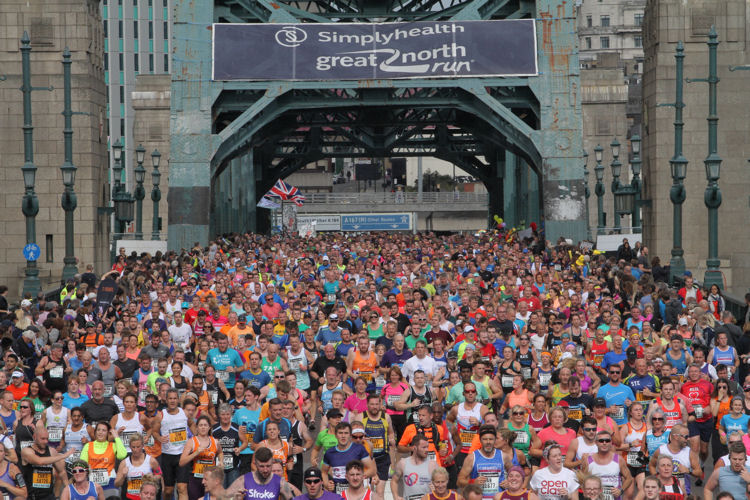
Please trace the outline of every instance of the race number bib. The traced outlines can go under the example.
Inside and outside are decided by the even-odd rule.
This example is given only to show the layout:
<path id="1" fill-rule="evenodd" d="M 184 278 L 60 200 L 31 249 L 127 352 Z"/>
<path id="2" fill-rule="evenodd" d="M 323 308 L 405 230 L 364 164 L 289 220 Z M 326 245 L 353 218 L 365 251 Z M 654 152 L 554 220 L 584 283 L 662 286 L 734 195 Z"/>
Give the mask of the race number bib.
<path id="1" fill-rule="evenodd" d="M 104 397 L 110 397 L 113 395 L 114 391 L 114 386 L 111 384 L 105 384 L 104 393 Z"/>
<path id="2" fill-rule="evenodd" d="M 550 373 L 540 373 L 538 379 L 539 377 L 539 382 L 541 387 L 546 387 L 549 385 L 551 378 L 552 374 Z"/>
<path id="3" fill-rule="evenodd" d="M 388 395 L 386 398 L 387 406 L 393 408 L 395 407 L 395 403 L 399 401 L 401 397 L 400 395 Z"/>
<path id="4" fill-rule="evenodd" d="M 369 371 L 359 371 L 359 376 L 360 376 L 365 379 L 365 380 L 368 384 L 372 382 L 373 378 L 373 372 Z"/>
<path id="5" fill-rule="evenodd" d="M 631 466 L 632 467 L 641 467 L 642 465 L 640 461 L 640 453 L 635 451 L 629 451 L 627 455 L 626 461 L 627 465 Z"/>
<path id="6" fill-rule="evenodd" d="M 340 483 L 335 483 L 335 492 L 337 495 L 341 495 L 348 487 L 348 482 L 338 482 Z"/>
<path id="7" fill-rule="evenodd" d="M 64 367 L 60 365 L 57 365 L 49 370 L 49 374 L 50 378 L 62 378 L 64 374 Z"/>
<path id="8" fill-rule="evenodd" d="M 144 446 L 147 447 L 153 447 L 155 444 L 155 440 L 153 435 L 149 433 L 144 432 L 143 434 L 144 438 Z M 148 436 L 148 437 L 145 436 L 149 435 Z"/>
<path id="9" fill-rule="evenodd" d="M 143 483 L 142 476 L 137 477 L 129 478 L 127 484 L 127 494 L 132 495 L 139 495 Z"/>
<path id="10" fill-rule="evenodd" d="M 22 450 L 29 447 L 33 445 L 33 441 L 29 440 L 30 441 L 21 441 L 20 444 L 20 449 Z"/>
<path id="11" fill-rule="evenodd" d="M 582 419 L 583 415 L 583 411 L 579 408 L 575 409 L 570 409 L 568 412 L 568 418 L 573 419 L 579 421 Z"/>
<path id="12" fill-rule="evenodd" d="M 516 434 L 516 439 L 514 440 L 514 444 L 525 445 L 529 444 L 529 436 L 526 432 L 522 431 L 517 431 Z"/>
<path id="13" fill-rule="evenodd" d="M 345 479 L 345 466 L 336 466 L 338 467 L 333 467 L 331 468 L 332 474 L 332 478 L 335 480 L 341 480 Z"/>
<path id="14" fill-rule="evenodd" d="M 614 405 L 610 408 L 612 409 L 611 413 L 611 417 L 615 420 L 620 420 L 624 418 L 625 416 L 625 410 L 624 406 L 616 405 Z"/>
<path id="15" fill-rule="evenodd" d="M 464 447 L 470 447 L 473 441 L 474 436 L 476 435 L 476 431 L 472 431 L 464 429 L 460 431 L 459 436 L 461 442 Z"/>
<path id="16" fill-rule="evenodd" d="M 109 471 L 106 469 L 90 469 L 90 480 L 96 484 L 103 486 L 108 484 L 109 480 Z"/>
<path id="17" fill-rule="evenodd" d="M 60 427 L 48 427 L 47 429 L 50 442 L 54 442 L 58 443 L 62 440 L 64 429 Z"/>
<path id="18" fill-rule="evenodd" d="M 531 367 L 522 367 L 521 372 L 522 375 L 524 379 L 528 379 L 531 378 L 532 372 L 532 371 Z"/>
<path id="19" fill-rule="evenodd" d="M 485 480 L 482 486 L 483 496 L 493 496 L 498 492 L 499 488 L 500 479 L 498 473 L 488 473 L 484 472 L 486 473 L 482 473 L 482 477 L 485 477 Z"/>
<path id="20" fill-rule="evenodd" d="M 218 401 L 218 391 L 212 390 L 207 391 L 209 394 L 212 404 L 216 405 Z"/>
<path id="21" fill-rule="evenodd" d="M 47 489 L 51 488 L 52 482 L 52 471 L 42 471 L 34 470 L 32 476 L 32 488 L 39 489 Z"/>
<path id="22" fill-rule="evenodd" d="M 169 440 L 170 444 L 177 446 L 185 444 L 187 439 L 187 433 L 185 427 L 181 427 L 175 428 L 169 430 Z"/>
<path id="23" fill-rule="evenodd" d="M 502 375 L 501 380 L 501 384 L 503 388 L 512 388 L 513 386 L 513 382 L 514 376 L 512 375 Z"/>
<path id="24" fill-rule="evenodd" d="M 613 489 L 613 487 L 609 486 L 602 486 L 602 497 L 601 495 L 602 500 L 614 500 Z"/>
<path id="25" fill-rule="evenodd" d="M 134 432 L 130 431 L 131 432 L 123 432 L 121 436 L 120 436 L 124 446 L 128 448 L 130 444 L 130 442 L 133 436 L 139 434 L 138 432 Z"/>
<path id="26" fill-rule="evenodd" d="M 375 453 L 379 453 L 384 451 L 384 439 L 381 437 L 372 437 L 374 438 L 370 438 L 370 439 L 372 446 L 372 451 Z"/>
<path id="27" fill-rule="evenodd" d="M 226 382 L 228 381 L 230 377 L 230 373 L 224 370 L 219 370 L 218 373 L 219 379 L 224 382 Z"/>
<path id="28" fill-rule="evenodd" d="M 233 469 L 234 465 L 234 459 L 233 455 L 228 453 L 224 453 L 222 456 L 223 466 L 224 470 Z"/>
<path id="29" fill-rule="evenodd" d="M 202 460 L 198 460 L 195 464 L 193 473 L 195 478 L 203 478 L 203 473 L 206 467 L 214 465 L 213 461 Z"/>
<path id="30" fill-rule="evenodd" d="M 697 404 L 693 405 L 693 406 L 696 418 L 699 419 L 703 418 L 704 414 L 704 409 L 702 405 Z"/>
<path id="31" fill-rule="evenodd" d="M 138 391 L 138 402 L 142 407 L 145 403 L 146 396 L 150 393 L 149 392 L 147 388 L 143 388 Z"/>

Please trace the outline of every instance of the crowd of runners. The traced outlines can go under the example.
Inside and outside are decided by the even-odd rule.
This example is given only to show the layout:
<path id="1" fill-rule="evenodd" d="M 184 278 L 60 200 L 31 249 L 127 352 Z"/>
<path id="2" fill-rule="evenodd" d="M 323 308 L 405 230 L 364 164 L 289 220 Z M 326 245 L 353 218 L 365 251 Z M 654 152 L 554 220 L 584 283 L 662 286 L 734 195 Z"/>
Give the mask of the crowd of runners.
<path id="1" fill-rule="evenodd" d="M 17 309 L 7 306 L 5 287 L 0 286 L 2 367 L 0 374 L 0 491 L 4 498 L 55 499 L 218 499 L 383 500 L 389 488 L 394 500 L 687 499 L 700 493 L 707 499 L 749 499 L 750 317 L 733 318 L 719 288 L 701 289 L 687 272 L 681 289 L 667 286 L 665 268 L 640 243 L 631 248 L 627 241 L 611 256 L 560 241 L 553 244 L 536 235 L 521 242 L 506 234 L 492 231 L 475 234 L 327 234 L 305 239 L 288 236 L 233 235 L 183 252 L 151 255 L 119 255 L 111 271 L 97 274 L 91 266 L 66 284 L 54 301 L 27 296 Z"/>

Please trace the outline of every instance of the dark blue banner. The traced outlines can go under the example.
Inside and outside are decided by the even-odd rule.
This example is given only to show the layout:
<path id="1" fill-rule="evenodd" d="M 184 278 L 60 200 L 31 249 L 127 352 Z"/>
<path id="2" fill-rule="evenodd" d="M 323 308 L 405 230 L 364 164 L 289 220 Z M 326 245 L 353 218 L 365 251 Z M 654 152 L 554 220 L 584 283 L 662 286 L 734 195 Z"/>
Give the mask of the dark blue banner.
<path id="1" fill-rule="evenodd" d="M 213 24 L 213 80 L 339 80 L 414 78 L 444 78 L 490 76 L 537 76 L 535 21 L 531 19 L 486 21 L 389 23 L 373 24 L 369 23 L 241 24 Z"/>

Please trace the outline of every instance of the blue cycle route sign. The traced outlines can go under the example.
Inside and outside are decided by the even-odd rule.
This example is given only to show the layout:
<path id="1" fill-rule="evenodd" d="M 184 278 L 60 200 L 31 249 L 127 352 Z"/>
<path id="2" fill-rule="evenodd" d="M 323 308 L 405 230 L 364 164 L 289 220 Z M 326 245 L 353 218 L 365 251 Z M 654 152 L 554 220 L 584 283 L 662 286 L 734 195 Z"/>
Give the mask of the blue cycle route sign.
<path id="1" fill-rule="evenodd" d="M 381 231 L 412 230 L 412 213 L 380 213 L 378 214 L 366 214 L 342 215 L 341 222 L 341 231 Z"/>
<path id="2" fill-rule="evenodd" d="M 25 245 L 23 249 L 23 254 L 24 258 L 28 261 L 36 261 L 40 256 L 40 248 L 37 244 L 33 243 L 28 243 L 30 244 Z"/>

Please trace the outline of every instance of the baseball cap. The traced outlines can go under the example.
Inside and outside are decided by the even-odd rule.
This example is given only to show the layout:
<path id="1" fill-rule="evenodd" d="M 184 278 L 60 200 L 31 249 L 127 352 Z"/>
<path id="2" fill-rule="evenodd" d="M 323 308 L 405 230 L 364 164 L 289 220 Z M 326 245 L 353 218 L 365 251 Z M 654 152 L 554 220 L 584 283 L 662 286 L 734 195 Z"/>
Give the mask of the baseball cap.
<path id="1" fill-rule="evenodd" d="M 336 313 L 332 313 L 331 315 L 330 313 L 329 319 L 333 320 L 337 320 L 338 319 L 338 315 Z"/>
<path id="2" fill-rule="evenodd" d="M 86 322 L 85 327 L 87 328 L 91 327 L 95 327 L 97 325 L 93 322 L 89 321 L 90 322 Z"/>
<path id="3" fill-rule="evenodd" d="M 474 331 L 473 330 L 475 329 L 472 326 L 468 325 L 464 328 L 464 332 Z"/>
<path id="4" fill-rule="evenodd" d="M 247 319 L 246 315 L 243 314 L 238 317 L 238 322 L 246 322 L 247 320 Z"/>
<path id="5" fill-rule="evenodd" d="M 322 473 L 320 469 L 316 467 L 311 467 L 304 471 L 304 479 L 322 479 Z"/>
<path id="6" fill-rule="evenodd" d="M 21 301 L 21 307 L 30 307 L 32 304 L 31 300 L 25 299 Z"/>
<path id="7" fill-rule="evenodd" d="M 14 378 L 23 378 L 24 376 L 23 372 L 17 370 L 13 372 L 11 377 Z"/>
<path id="8" fill-rule="evenodd" d="M 606 402 L 604 398 L 596 398 L 594 401 L 593 406 L 596 407 L 598 406 L 601 407 L 603 406 L 606 407 Z"/>
<path id="9" fill-rule="evenodd" d="M 326 416 L 328 419 L 335 418 L 342 418 L 343 414 L 337 409 L 333 408 L 327 412 Z"/>
<path id="10" fill-rule="evenodd" d="M 628 358 L 636 358 L 637 356 L 637 352 L 636 348 L 631 346 L 632 347 L 628 347 L 626 351 L 626 354 Z"/>
<path id="11" fill-rule="evenodd" d="M 683 326 L 688 326 L 688 323 L 687 318 L 683 317 L 684 318 L 680 318 L 678 322 L 678 325 Z"/>
<path id="12" fill-rule="evenodd" d="M 359 428 L 353 428 L 351 432 L 353 434 L 351 435 L 358 434 L 364 434 L 365 432 L 363 428 Z"/>
<path id="13" fill-rule="evenodd" d="M 458 353 L 455 351 L 448 351 L 446 355 L 446 358 L 453 359 L 457 359 L 458 357 Z"/>

